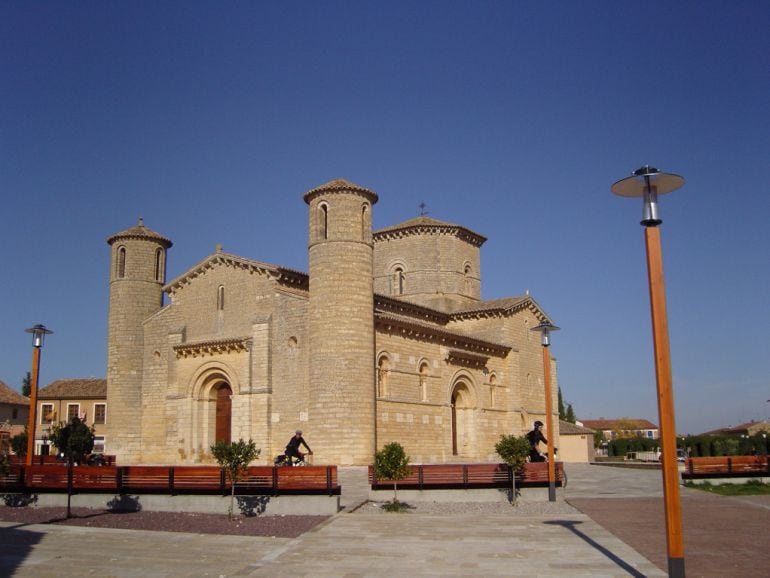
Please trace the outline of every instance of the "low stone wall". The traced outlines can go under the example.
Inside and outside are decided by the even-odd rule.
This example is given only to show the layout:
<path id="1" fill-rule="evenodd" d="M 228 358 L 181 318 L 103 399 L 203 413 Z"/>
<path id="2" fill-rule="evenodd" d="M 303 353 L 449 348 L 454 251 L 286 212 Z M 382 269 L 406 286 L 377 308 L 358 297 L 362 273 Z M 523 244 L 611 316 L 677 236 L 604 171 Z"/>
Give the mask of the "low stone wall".
<path id="1" fill-rule="evenodd" d="M 712 485 L 729 484 L 744 484 L 750 481 L 757 480 L 764 484 L 770 484 L 770 477 L 759 475 L 754 476 L 744 476 L 722 477 L 694 478 L 689 478 L 685 479 L 685 482 L 697 485 L 708 483 Z"/>
<path id="2" fill-rule="evenodd" d="M 230 495 L 177 495 L 173 496 L 148 494 L 134 495 L 123 495 L 86 493 L 71 495 L 71 506 L 124 511 L 135 511 L 139 510 L 208 513 L 227 513 L 230 501 Z M 235 511 L 247 515 L 334 515 L 340 510 L 340 497 L 324 495 L 235 496 Z M 67 493 L 40 493 L 33 495 L 32 507 L 67 506 Z"/>

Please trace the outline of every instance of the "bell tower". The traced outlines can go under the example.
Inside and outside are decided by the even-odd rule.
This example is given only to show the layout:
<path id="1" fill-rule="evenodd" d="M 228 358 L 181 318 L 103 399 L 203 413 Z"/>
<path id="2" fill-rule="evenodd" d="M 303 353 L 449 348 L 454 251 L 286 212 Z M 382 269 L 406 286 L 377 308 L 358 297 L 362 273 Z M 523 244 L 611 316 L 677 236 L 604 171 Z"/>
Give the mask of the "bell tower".
<path id="1" fill-rule="evenodd" d="M 373 275 L 372 207 L 378 200 L 376 193 L 342 179 L 322 185 L 305 193 L 304 198 L 309 207 L 309 393 L 308 440 L 315 449 L 319 463 L 336 463 L 342 465 L 363 465 L 371 462 L 375 449 L 375 377 Z"/>
<path id="2" fill-rule="evenodd" d="M 141 218 L 136 226 L 111 236 L 106 240 L 111 247 L 108 330 L 107 389 L 107 445 L 120 463 L 135 463 L 141 460 L 141 391 L 143 375 L 143 351 L 144 343 L 143 322 L 162 307 L 162 288 L 165 282 L 166 268 L 166 252 L 173 245 L 170 240 L 146 228 Z"/>

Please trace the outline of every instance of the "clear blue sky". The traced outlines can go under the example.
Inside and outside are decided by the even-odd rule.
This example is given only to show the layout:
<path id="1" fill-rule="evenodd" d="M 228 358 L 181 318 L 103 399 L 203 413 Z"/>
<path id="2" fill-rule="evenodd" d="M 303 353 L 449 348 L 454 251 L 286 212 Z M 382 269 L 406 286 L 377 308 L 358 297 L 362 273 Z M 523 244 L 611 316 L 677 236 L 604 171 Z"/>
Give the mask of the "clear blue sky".
<path id="1" fill-rule="evenodd" d="M 770 395 L 770 194 L 770 4 L 763 2 L 358 2 L 157 2 L 153 1 L 7 2 L 0 3 L 0 190 L 2 197 L 0 316 L 0 379 L 17 388 L 31 363 L 30 339 L 23 329 L 42 322 L 55 331 L 42 353 L 41 386 L 57 378 L 105 376 L 109 253 L 105 238 L 144 219 L 147 226 L 173 239 L 168 274 L 171 279 L 222 245 L 227 252 L 307 271 L 305 190 L 335 178 L 345 178 L 380 193 L 374 214 L 376 229 L 415 217 L 423 200 L 431 217 L 463 225 L 490 238 L 482 249 L 483 297 L 493 298 L 530 293 L 563 329 L 552 340 L 563 394 L 580 418 L 643 417 L 658 423 L 640 200 L 612 196 L 610 185 L 645 163 L 686 177 L 684 189 L 660 199 L 678 432 L 692 433 L 767 417 Z"/>

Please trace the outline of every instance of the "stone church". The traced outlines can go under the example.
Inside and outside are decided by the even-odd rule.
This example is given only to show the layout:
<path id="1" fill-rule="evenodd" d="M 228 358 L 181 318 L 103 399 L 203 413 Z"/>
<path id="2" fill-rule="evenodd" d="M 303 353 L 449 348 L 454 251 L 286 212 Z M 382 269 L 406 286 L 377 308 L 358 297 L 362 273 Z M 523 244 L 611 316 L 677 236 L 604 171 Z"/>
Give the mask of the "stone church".
<path id="1" fill-rule="evenodd" d="M 402 443 L 414 464 L 498 460 L 493 447 L 502 433 L 524 434 L 545 412 L 542 357 L 539 334 L 530 330 L 549 317 L 529 295 L 483 301 L 481 297 L 480 250 L 486 238 L 462 226 L 423 216 L 373 232 L 372 213 L 378 194 L 344 180 L 331 181 L 303 194 L 308 208 L 308 273 L 230 254 L 220 248 L 173 280 L 165 279 L 169 239 L 140 224 L 107 238 L 111 249 L 107 381 L 107 447 L 121 464 L 185 464 L 211 462 L 209 446 L 220 440 L 253 439 L 262 450 L 260 462 L 270 462 L 297 429 L 302 429 L 318 464 L 362 465 L 371 463 L 375 451 L 391 441 Z"/>

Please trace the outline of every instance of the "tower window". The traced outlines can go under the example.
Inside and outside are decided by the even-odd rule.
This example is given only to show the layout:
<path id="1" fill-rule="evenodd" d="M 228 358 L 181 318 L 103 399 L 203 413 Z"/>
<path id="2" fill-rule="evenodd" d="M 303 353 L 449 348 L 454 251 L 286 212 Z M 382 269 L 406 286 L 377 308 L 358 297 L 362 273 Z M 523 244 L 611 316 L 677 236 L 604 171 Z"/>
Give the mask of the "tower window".
<path id="1" fill-rule="evenodd" d="M 368 220 L 368 204 L 362 205 L 361 218 L 361 239 L 365 241 L 367 240 Z"/>
<path id="2" fill-rule="evenodd" d="M 117 269 L 116 274 L 118 278 L 125 278 L 126 258 L 126 251 L 125 247 L 120 247 L 118 250 Z"/>
<path id="3" fill-rule="evenodd" d="M 225 291 L 225 290 L 224 286 L 219 286 L 217 292 L 217 310 L 221 310 L 220 311 L 224 309 Z"/>
<path id="4" fill-rule="evenodd" d="M 324 203 L 319 205 L 318 213 L 319 223 L 318 222 L 319 230 L 319 235 L 321 239 L 328 239 L 328 206 Z"/>
<path id="5" fill-rule="evenodd" d="M 163 260 L 163 249 L 157 248 L 155 255 L 155 280 L 162 282 L 163 280 L 164 265 Z"/>

